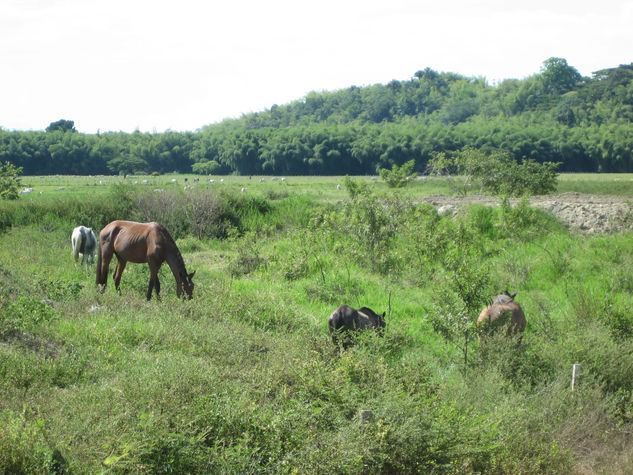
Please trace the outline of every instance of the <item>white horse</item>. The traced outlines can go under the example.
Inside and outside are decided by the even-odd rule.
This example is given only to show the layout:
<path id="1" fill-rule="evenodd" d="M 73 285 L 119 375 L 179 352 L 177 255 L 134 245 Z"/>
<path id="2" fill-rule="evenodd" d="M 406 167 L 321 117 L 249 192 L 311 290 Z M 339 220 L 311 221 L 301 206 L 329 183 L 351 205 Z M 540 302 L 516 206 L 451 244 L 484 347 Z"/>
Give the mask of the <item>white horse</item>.
<path id="1" fill-rule="evenodd" d="M 81 253 L 82 259 L 81 264 L 83 265 L 86 260 L 86 256 L 88 256 L 88 264 L 92 264 L 94 261 L 94 255 L 97 248 L 97 239 L 92 229 L 84 226 L 78 226 L 73 231 L 71 236 L 72 252 L 76 264 Z"/>

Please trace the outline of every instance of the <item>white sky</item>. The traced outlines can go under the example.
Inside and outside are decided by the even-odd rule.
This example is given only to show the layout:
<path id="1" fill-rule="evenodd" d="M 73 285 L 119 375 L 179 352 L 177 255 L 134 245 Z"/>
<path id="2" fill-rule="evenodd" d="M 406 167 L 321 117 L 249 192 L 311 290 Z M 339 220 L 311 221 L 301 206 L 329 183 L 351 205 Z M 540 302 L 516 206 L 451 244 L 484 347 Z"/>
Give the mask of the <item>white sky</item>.
<path id="1" fill-rule="evenodd" d="M 298 100 L 311 91 L 330 90 L 410 79 L 416 71 L 425 68 L 487 78 L 490 83 L 509 78 L 523 78 L 538 73 L 545 59 L 562 56 L 585 77 L 597 70 L 633 62 L 633 0 L 523 0 L 415 0 L 0 0 L 0 127 L 10 130 L 41 130 L 58 119 L 73 120 L 79 132 L 193 130 L 214 122 Z"/>

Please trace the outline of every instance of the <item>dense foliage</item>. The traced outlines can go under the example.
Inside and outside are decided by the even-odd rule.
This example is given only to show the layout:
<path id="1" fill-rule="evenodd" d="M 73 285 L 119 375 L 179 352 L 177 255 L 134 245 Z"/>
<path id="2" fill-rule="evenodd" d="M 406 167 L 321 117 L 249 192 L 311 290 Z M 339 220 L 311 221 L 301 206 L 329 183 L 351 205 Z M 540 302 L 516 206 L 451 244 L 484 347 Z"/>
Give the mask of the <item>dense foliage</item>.
<path id="1" fill-rule="evenodd" d="M 131 133 L 112 132 L 93 135 L 76 133 L 73 121 L 61 120 L 53 123 L 43 132 L 0 131 L 0 160 L 24 167 L 24 174 L 84 174 L 172 172 L 302 175 L 376 174 L 377 170 L 415 160 L 417 172 L 423 172 L 433 152 L 448 152 L 470 147 L 487 152 L 499 149 L 507 150 L 514 159 L 561 163 L 560 171 L 633 171 L 633 64 L 597 71 L 589 78 L 584 78 L 562 58 L 550 58 L 544 62 L 540 73 L 521 80 L 506 80 L 497 85 L 489 85 L 485 79 L 437 72 L 428 68 L 417 72 L 411 79 L 329 92 L 313 92 L 295 102 L 201 128 L 197 132 Z"/>

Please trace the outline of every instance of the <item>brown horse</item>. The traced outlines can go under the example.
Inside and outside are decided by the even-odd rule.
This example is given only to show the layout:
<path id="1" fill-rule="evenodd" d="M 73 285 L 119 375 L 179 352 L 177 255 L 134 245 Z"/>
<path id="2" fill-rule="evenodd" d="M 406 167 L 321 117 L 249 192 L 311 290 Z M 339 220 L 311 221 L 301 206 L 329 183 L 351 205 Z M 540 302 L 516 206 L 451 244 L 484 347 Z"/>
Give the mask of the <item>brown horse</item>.
<path id="1" fill-rule="evenodd" d="M 104 291 L 107 281 L 109 265 L 113 255 L 116 255 L 118 261 L 113 277 L 116 289 L 118 290 L 122 273 L 128 261 L 135 263 L 148 263 L 150 270 L 150 277 L 146 300 L 151 300 L 152 289 L 156 290 L 157 298 L 160 298 L 160 283 L 158 277 L 158 272 L 163 262 L 167 262 L 170 267 L 175 278 L 177 294 L 180 298 L 184 290 L 191 300 L 194 287 L 192 280 L 195 272 L 188 274 L 180 251 L 165 227 L 155 222 L 147 223 L 141 223 L 117 220 L 110 223 L 99 233 L 98 263 L 96 273 L 96 284 Z"/>

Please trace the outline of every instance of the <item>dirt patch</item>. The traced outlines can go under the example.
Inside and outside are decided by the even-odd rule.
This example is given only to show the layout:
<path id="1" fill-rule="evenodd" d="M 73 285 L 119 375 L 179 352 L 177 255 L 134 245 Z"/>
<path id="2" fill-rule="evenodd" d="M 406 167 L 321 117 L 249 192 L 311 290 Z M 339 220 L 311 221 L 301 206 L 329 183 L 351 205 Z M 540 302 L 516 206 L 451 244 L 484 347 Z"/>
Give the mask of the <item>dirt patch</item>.
<path id="1" fill-rule="evenodd" d="M 572 192 L 553 195 L 534 196 L 530 200 L 530 205 L 542 208 L 550 212 L 572 229 L 592 234 L 605 234 L 624 231 L 633 230 L 633 197 L 604 195 L 594 195 Z M 467 204 L 482 204 L 494 206 L 498 206 L 501 200 L 497 197 L 478 195 L 468 196 L 431 196 L 422 198 L 418 201 L 433 204 L 441 213 L 449 213 Z M 519 199 L 510 199 L 511 204 L 517 204 Z"/>

